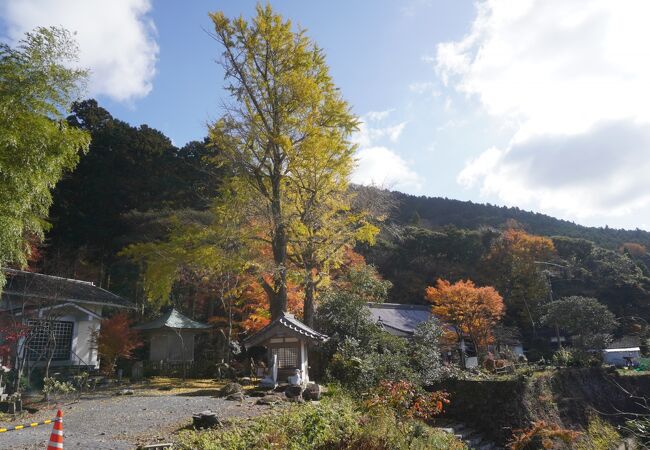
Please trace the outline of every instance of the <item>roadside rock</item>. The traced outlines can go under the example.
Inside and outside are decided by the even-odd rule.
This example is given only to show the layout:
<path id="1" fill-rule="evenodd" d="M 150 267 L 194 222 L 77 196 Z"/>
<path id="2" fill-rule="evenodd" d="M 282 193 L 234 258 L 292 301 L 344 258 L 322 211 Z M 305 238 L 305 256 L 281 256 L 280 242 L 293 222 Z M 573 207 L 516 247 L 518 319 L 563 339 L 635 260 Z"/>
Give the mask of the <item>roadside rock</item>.
<path id="1" fill-rule="evenodd" d="M 315 383 L 309 383 L 306 387 L 301 396 L 306 400 L 315 401 L 319 401 L 322 395 L 322 391 L 321 386 Z"/>
<path id="2" fill-rule="evenodd" d="M 227 397 L 231 395 L 239 393 L 240 395 L 243 391 L 242 387 L 239 383 L 230 382 L 225 385 L 221 388 L 219 392 L 221 397 Z"/>
<path id="3" fill-rule="evenodd" d="M 245 398 L 244 394 L 241 392 L 238 392 L 231 394 L 226 397 L 226 400 L 233 401 L 238 401 L 243 402 Z"/>
<path id="4" fill-rule="evenodd" d="M 301 397 L 303 392 L 303 390 L 302 386 L 289 386 L 285 389 L 284 393 L 287 398 L 294 398 Z"/>
<path id="5" fill-rule="evenodd" d="M 221 424 L 221 423 L 216 414 L 210 410 L 205 410 L 205 411 L 192 415 L 193 421 L 193 426 L 197 429 L 207 428 L 211 428 Z"/>
<path id="6" fill-rule="evenodd" d="M 256 404 L 261 405 L 273 405 L 279 403 L 281 403 L 284 399 L 282 395 L 278 394 L 270 394 L 263 397 L 262 397 L 257 400 Z"/>

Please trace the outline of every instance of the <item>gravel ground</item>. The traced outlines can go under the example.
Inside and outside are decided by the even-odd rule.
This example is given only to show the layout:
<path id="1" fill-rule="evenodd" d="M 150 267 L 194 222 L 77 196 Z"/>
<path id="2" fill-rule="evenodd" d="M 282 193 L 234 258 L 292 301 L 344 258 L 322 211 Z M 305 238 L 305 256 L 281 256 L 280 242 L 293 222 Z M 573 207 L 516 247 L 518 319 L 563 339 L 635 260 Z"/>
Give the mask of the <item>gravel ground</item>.
<path id="1" fill-rule="evenodd" d="M 133 449 L 140 444 L 153 443 L 172 440 L 172 434 L 178 429 L 191 423 L 191 414 L 209 409 L 213 410 L 222 419 L 233 417 L 250 417 L 264 412 L 267 407 L 253 405 L 254 399 L 248 399 L 242 403 L 201 395 L 159 395 L 151 396 L 135 393 L 135 395 L 125 396 L 108 396 L 96 395 L 62 407 L 64 431 L 64 449 L 93 449 L 120 450 Z M 42 449 L 46 447 L 52 429 L 52 425 L 42 425 L 37 427 L 4 433 L 0 434 L 0 449 Z M 53 418 L 56 413 L 56 407 L 52 406 L 13 423 L 1 422 L 1 427 L 14 425 Z"/>

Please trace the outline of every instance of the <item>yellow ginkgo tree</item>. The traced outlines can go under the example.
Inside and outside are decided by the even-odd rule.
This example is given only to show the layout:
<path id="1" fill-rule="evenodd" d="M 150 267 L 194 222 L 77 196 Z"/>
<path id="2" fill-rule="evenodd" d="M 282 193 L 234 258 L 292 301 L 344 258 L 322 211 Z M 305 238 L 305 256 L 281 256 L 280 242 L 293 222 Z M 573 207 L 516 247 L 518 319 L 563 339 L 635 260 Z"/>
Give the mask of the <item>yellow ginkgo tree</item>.
<path id="1" fill-rule="evenodd" d="M 224 49 L 221 64 L 225 70 L 226 90 L 230 95 L 230 101 L 224 103 L 224 114 L 210 128 L 211 141 L 221 150 L 220 159 L 232 168 L 237 192 L 252 201 L 247 210 L 252 214 L 251 221 L 260 226 L 261 231 L 255 238 L 269 244 L 272 277 L 260 280 L 269 299 L 272 318 L 287 310 L 287 283 L 291 264 L 302 271 L 307 298 L 305 316 L 311 323 L 314 294 L 321 273 L 337 256 L 345 245 L 351 245 L 358 239 L 371 241 L 378 230 L 365 221 L 363 212 L 351 213 L 347 188 L 348 178 L 354 166 L 354 147 L 348 139 L 359 123 L 330 77 L 323 51 L 300 30 L 294 30 L 290 21 L 285 21 L 268 6 L 258 5 L 256 15 L 250 22 L 241 17 L 230 20 L 221 11 L 210 15 L 214 25 L 214 38 Z"/>

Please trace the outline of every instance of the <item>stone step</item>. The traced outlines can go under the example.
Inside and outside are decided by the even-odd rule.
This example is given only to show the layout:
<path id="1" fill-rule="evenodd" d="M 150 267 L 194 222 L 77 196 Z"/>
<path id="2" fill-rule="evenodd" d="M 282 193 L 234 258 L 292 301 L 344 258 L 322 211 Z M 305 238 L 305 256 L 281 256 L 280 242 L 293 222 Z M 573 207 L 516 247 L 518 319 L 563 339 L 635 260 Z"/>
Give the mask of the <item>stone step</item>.
<path id="1" fill-rule="evenodd" d="M 473 449 L 478 447 L 482 442 L 483 444 L 483 437 L 481 434 L 477 433 L 473 433 L 464 437 L 462 440 L 471 448 Z"/>
<path id="2" fill-rule="evenodd" d="M 440 429 L 440 430 L 453 435 L 458 439 L 462 441 L 472 450 L 503 450 L 502 448 L 491 442 L 484 440 L 484 436 L 479 432 L 461 423 L 450 421 L 439 421 L 436 422 L 436 428 Z"/>

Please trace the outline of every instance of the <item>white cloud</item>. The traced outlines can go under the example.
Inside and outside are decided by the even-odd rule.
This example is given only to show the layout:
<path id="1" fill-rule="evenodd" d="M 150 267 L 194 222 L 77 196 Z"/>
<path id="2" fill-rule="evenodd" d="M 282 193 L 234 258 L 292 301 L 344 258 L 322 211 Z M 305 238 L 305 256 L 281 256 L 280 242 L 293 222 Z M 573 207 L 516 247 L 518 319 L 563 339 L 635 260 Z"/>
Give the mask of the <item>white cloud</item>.
<path id="1" fill-rule="evenodd" d="M 387 109 L 389 110 L 377 111 L 371 111 L 365 114 L 365 117 L 370 121 L 381 121 L 387 118 L 394 110 L 395 109 Z"/>
<path id="2" fill-rule="evenodd" d="M 409 85 L 409 90 L 414 93 L 419 94 L 428 94 L 434 97 L 439 97 L 441 94 L 437 87 L 437 84 L 433 82 L 414 82 Z"/>
<path id="3" fill-rule="evenodd" d="M 385 147 L 379 146 L 374 147 L 367 147 L 359 149 L 356 155 L 358 166 L 352 176 L 352 182 L 357 184 L 372 185 L 408 192 L 420 191 L 422 184 L 422 180 L 420 176 L 411 169 L 406 161 L 393 151 Z"/>
<path id="4" fill-rule="evenodd" d="M 556 135 L 540 136 L 511 144 L 505 151 L 492 147 L 468 163 L 458 176 L 459 183 L 468 187 L 479 185 L 485 194 L 496 194 L 508 204 L 536 204 L 546 211 L 581 218 L 596 216 L 624 216 L 638 209 L 650 206 L 650 139 L 650 124 L 631 123 L 627 121 L 599 123 L 587 132 L 573 135 Z"/>
<path id="5" fill-rule="evenodd" d="M 377 122 L 383 121 L 392 110 L 378 112 L 371 112 L 362 117 L 362 122 L 352 141 L 359 146 L 356 154 L 357 166 L 352 176 L 352 183 L 367 185 L 375 185 L 387 188 L 396 189 L 408 192 L 419 191 L 422 186 L 422 178 L 410 168 L 408 163 L 392 149 L 387 146 L 397 143 L 407 123 L 401 122 L 394 125 L 378 126 Z"/>
<path id="6" fill-rule="evenodd" d="M 650 14 L 650 2 L 643 0 L 599 0 L 587 2 L 580 0 L 488 0 L 478 5 L 478 14 L 470 33 L 460 41 L 443 43 L 438 46 L 436 68 L 444 84 L 478 100 L 488 113 L 514 126 L 515 132 L 507 149 L 489 149 L 468 164 L 457 179 L 465 185 L 479 185 L 484 193 L 494 193 L 508 203 L 559 211 L 570 217 L 622 215 L 650 204 L 644 196 L 635 194 L 636 190 L 647 189 L 647 176 L 639 168 L 649 169 L 650 143 L 647 126 L 650 122 L 650 30 L 645 21 Z"/>
<path id="7" fill-rule="evenodd" d="M 89 89 L 91 95 L 105 95 L 119 101 L 131 101 L 145 96 L 151 91 L 157 57 L 159 50 L 155 40 L 156 31 L 153 22 L 148 15 L 151 9 L 150 0 L 115 0 L 111 1 L 95 0 L 3 0 L 0 7 L 0 15 L 6 24 L 9 39 L 16 41 L 22 38 L 24 33 L 40 26 L 62 26 L 75 33 L 80 49 L 80 64 L 91 70 Z"/>
<path id="8" fill-rule="evenodd" d="M 396 143 L 401 135 L 407 123 L 408 122 L 401 122 L 394 125 L 381 127 L 372 126 L 368 126 L 369 119 L 366 123 L 362 121 L 359 126 L 359 130 L 355 135 L 352 140 L 361 147 L 367 147 L 378 141 L 387 140 L 392 143 Z"/>

